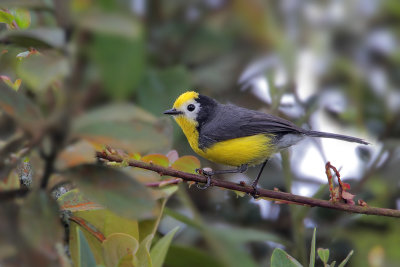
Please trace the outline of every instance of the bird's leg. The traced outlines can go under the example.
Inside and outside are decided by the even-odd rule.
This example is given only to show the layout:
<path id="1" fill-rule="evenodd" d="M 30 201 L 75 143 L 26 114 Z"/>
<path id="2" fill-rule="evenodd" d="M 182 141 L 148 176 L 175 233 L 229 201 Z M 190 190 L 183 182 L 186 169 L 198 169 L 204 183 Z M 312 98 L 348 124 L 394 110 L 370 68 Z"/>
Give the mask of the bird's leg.
<path id="1" fill-rule="evenodd" d="M 200 189 L 204 189 L 208 188 L 211 184 L 211 177 L 214 175 L 219 174 L 238 173 L 242 173 L 246 171 L 248 167 L 248 165 L 246 164 L 242 164 L 244 165 L 241 165 L 235 169 L 222 170 L 208 171 L 201 169 L 196 169 L 196 172 L 200 174 L 205 175 L 207 178 L 207 182 L 205 186 L 201 186 L 197 185 L 198 188 Z"/>
<path id="2" fill-rule="evenodd" d="M 257 185 L 260 177 L 268 161 L 268 158 L 262 165 L 260 170 L 256 178 L 252 183 L 251 186 L 252 186 L 254 190 L 252 194 L 250 194 L 254 197 L 252 198 L 257 198 L 258 193 L 257 189 Z"/>

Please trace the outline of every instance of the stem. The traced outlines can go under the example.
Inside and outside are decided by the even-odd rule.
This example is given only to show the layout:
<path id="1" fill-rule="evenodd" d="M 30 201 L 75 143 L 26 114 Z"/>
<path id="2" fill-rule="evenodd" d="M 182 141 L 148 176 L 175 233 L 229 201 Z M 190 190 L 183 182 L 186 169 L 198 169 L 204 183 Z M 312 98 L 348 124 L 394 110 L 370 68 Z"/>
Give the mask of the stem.
<path id="1" fill-rule="evenodd" d="M 313 207 L 320 207 L 362 214 L 384 216 L 400 218 L 400 210 L 352 205 L 341 203 L 333 203 L 329 201 L 301 196 L 288 193 L 264 189 L 257 189 L 260 197 L 276 200 L 285 201 L 290 201 L 290 204 L 303 205 L 307 205 Z M 110 155 L 104 152 L 97 152 L 96 156 L 101 159 L 116 162 L 127 162 L 129 166 L 145 169 L 171 176 L 181 178 L 186 181 L 191 181 L 199 183 L 207 183 L 207 178 L 203 176 L 184 172 L 169 168 L 147 163 L 141 161 L 124 159 L 124 158 L 118 155 Z M 211 185 L 222 188 L 243 192 L 249 194 L 254 194 L 254 189 L 250 186 L 235 183 L 216 179 L 211 179 Z"/>

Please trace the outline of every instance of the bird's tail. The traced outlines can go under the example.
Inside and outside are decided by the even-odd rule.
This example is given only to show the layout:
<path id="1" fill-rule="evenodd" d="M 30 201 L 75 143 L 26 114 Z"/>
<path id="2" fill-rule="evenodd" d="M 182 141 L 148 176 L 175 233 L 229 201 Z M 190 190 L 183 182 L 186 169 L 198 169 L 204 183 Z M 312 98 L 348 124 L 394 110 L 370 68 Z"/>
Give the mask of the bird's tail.
<path id="1" fill-rule="evenodd" d="M 304 134 L 311 137 L 317 137 L 330 138 L 337 139 L 350 142 L 354 142 L 366 145 L 370 144 L 362 139 L 354 137 L 343 135 L 330 133 L 315 131 L 308 131 Z"/>

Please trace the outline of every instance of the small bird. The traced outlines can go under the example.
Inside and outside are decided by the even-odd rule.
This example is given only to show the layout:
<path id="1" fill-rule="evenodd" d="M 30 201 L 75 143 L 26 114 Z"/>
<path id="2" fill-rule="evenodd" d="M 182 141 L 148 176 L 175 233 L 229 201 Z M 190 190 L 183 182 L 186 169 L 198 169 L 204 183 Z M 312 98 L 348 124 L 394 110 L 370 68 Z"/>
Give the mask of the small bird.
<path id="1" fill-rule="evenodd" d="M 212 171 L 200 170 L 201 173 L 207 176 L 207 183 L 204 188 L 210 186 L 212 174 L 241 173 L 246 171 L 248 167 L 262 164 L 259 173 L 252 183 L 254 191 L 253 197 L 257 194 L 257 185 L 264 168 L 271 156 L 281 150 L 296 144 L 306 136 L 331 138 L 368 145 L 367 142 L 359 138 L 349 136 L 304 129 L 285 119 L 269 114 L 240 107 L 230 104 L 222 104 L 211 98 L 193 91 L 189 91 L 180 95 L 176 100 L 172 109 L 166 110 L 164 114 L 171 115 L 183 131 L 192 149 L 200 156 L 214 162 L 237 167 L 235 169 L 219 170 Z"/>

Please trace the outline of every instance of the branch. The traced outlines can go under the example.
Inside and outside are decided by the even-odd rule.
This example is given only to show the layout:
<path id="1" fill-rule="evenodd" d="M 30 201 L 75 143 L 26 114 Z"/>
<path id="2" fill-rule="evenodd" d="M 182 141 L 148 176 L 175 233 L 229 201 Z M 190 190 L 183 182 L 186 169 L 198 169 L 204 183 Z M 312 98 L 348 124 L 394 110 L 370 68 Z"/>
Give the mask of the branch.
<path id="1" fill-rule="evenodd" d="M 305 205 L 313 207 L 320 207 L 362 214 L 395 217 L 400 218 L 400 210 L 353 205 L 350 205 L 342 203 L 335 203 L 325 200 L 316 199 L 292 194 L 283 192 L 264 189 L 257 189 L 259 197 L 272 198 L 287 203 L 299 205 Z M 207 183 L 207 178 L 203 176 L 195 174 L 187 173 L 169 168 L 164 167 L 135 160 L 128 160 L 118 155 L 111 155 L 104 152 L 97 152 L 96 155 L 99 159 L 115 162 L 127 162 L 129 166 L 136 167 L 156 172 L 162 175 L 166 175 L 180 178 L 186 181 L 192 181 L 198 183 Z M 211 185 L 222 188 L 243 192 L 249 194 L 254 193 L 254 189 L 250 186 L 243 184 L 237 184 L 232 182 L 215 179 L 211 179 Z"/>

